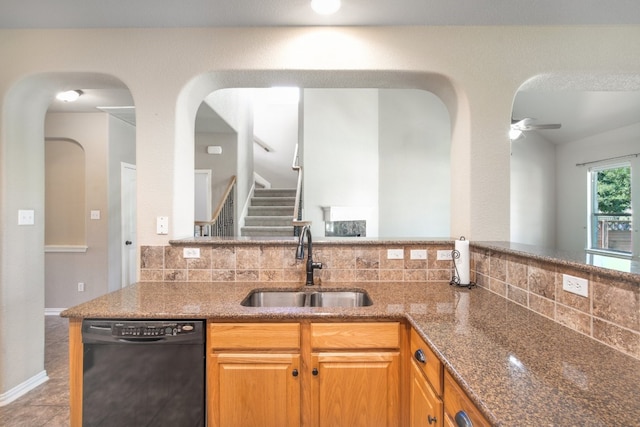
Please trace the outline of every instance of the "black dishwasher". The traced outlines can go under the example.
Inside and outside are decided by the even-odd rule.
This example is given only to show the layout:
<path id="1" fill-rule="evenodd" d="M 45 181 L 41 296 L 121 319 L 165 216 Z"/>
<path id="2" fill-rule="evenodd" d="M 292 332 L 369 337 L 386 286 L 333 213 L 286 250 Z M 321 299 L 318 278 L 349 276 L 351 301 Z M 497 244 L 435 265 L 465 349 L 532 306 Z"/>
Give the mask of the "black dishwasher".
<path id="1" fill-rule="evenodd" d="M 83 372 L 83 426 L 93 427 L 98 426 L 138 427 L 147 426 L 188 427 L 205 426 L 205 335 L 204 320 L 107 320 L 91 319 L 83 321 L 82 336 L 84 347 Z"/>

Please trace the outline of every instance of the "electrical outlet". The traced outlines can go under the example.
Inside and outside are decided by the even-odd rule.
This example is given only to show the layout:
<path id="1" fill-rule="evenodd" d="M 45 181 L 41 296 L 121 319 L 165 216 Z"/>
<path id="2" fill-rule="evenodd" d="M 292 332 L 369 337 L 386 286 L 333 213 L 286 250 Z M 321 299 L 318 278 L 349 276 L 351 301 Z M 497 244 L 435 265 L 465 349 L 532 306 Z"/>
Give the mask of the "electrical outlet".
<path id="1" fill-rule="evenodd" d="M 19 210 L 18 213 L 18 225 L 34 225 L 35 221 L 35 215 L 34 210 Z"/>
<path id="2" fill-rule="evenodd" d="M 581 278 L 565 274 L 563 274 L 563 290 L 572 293 L 585 297 L 588 297 L 588 280 Z"/>
<path id="3" fill-rule="evenodd" d="M 200 258 L 200 248 L 183 248 L 183 257 L 186 258 Z"/>
<path id="4" fill-rule="evenodd" d="M 404 250 L 402 249 L 388 249 L 387 252 L 387 259 L 394 259 L 399 260 L 404 259 Z"/>
<path id="5" fill-rule="evenodd" d="M 77 286 L 78 288 L 78 292 L 84 292 L 85 290 L 85 283 L 83 282 L 78 282 Z"/>
<path id="6" fill-rule="evenodd" d="M 91 210 L 90 213 L 90 219 L 93 220 L 100 220 L 101 216 L 101 211 L 99 210 Z"/>
<path id="7" fill-rule="evenodd" d="M 426 260 L 427 258 L 427 250 L 423 249 L 414 249 L 410 250 L 410 259 L 413 260 Z"/>
<path id="8" fill-rule="evenodd" d="M 453 259 L 451 250 L 438 250 L 437 253 L 437 260 L 447 260 L 451 261 Z"/>

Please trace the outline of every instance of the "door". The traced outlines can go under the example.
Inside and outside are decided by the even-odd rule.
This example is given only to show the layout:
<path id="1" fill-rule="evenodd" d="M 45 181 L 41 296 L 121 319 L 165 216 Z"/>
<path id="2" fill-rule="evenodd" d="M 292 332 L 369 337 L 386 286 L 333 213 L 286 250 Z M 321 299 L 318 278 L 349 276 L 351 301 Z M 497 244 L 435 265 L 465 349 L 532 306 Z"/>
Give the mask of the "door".
<path id="1" fill-rule="evenodd" d="M 312 409 L 313 425 L 320 427 L 399 427 L 400 412 L 399 407 L 399 352 L 369 351 L 371 352 L 324 352 L 312 354 Z"/>
<path id="2" fill-rule="evenodd" d="M 136 226 L 137 206 L 136 202 L 137 198 L 137 175 L 136 166 L 122 162 L 121 165 L 121 210 L 122 276 L 121 285 L 123 288 L 137 281 L 137 230 Z"/>
<path id="3" fill-rule="evenodd" d="M 443 426 L 443 403 L 434 392 L 420 369 L 413 360 L 411 363 L 410 390 L 410 427 L 439 427 Z"/>
<path id="4" fill-rule="evenodd" d="M 219 353 L 212 356 L 212 365 L 209 369 L 209 400 L 210 404 L 209 425 L 220 427 L 300 427 L 300 355 L 293 353 L 272 354 L 248 353 Z"/>
<path id="5" fill-rule="evenodd" d="M 195 221 L 210 221 L 212 218 L 212 171 L 204 169 L 202 170 L 195 170 L 195 215 Z"/>

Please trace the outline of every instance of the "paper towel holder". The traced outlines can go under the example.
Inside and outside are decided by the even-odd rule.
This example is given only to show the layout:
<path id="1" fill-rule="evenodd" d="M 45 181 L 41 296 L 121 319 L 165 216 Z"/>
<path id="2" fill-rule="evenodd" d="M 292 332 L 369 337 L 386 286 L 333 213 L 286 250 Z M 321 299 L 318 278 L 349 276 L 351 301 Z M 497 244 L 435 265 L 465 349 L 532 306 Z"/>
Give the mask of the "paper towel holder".
<path id="1" fill-rule="evenodd" d="M 471 281 L 467 284 L 460 283 L 460 275 L 456 263 L 456 259 L 460 259 L 460 252 L 454 248 L 451 253 L 453 263 L 454 273 L 449 284 L 470 289 L 476 286 L 475 282 Z M 459 240 L 463 241 L 466 240 L 464 236 L 461 236 Z"/>

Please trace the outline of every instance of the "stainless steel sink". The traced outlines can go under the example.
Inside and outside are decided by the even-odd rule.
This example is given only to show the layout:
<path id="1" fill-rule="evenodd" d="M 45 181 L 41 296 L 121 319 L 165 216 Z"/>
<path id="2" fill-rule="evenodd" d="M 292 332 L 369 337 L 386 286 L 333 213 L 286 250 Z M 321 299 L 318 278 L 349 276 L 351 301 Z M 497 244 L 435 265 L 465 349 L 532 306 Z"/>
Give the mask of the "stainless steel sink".
<path id="1" fill-rule="evenodd" d="M 301 307 L 305 306 L 306 298 L 306 293 L 297 291 L 252 291 L 241 303 L 241 305 L 251 307 Z"/>
<path id="2" fill-rule="evenodd" d="M 358 307 L 369 306 L 373 304 L 372 300 L 365 291 L 355 290 L 297 291 L 283 290 L 253 290 L 244 299 L 241 303 L 242 306 L 251 307 Z"/>
<path id="3" fill-rule="evenodd" d="M 310 306 L 315 307 L 359 307 L 372 305 L 372 300 L 366 292 L 362 291 L 324 291 L 322 292 L 315 292 L 309 295 L 310 299 Z"/>

